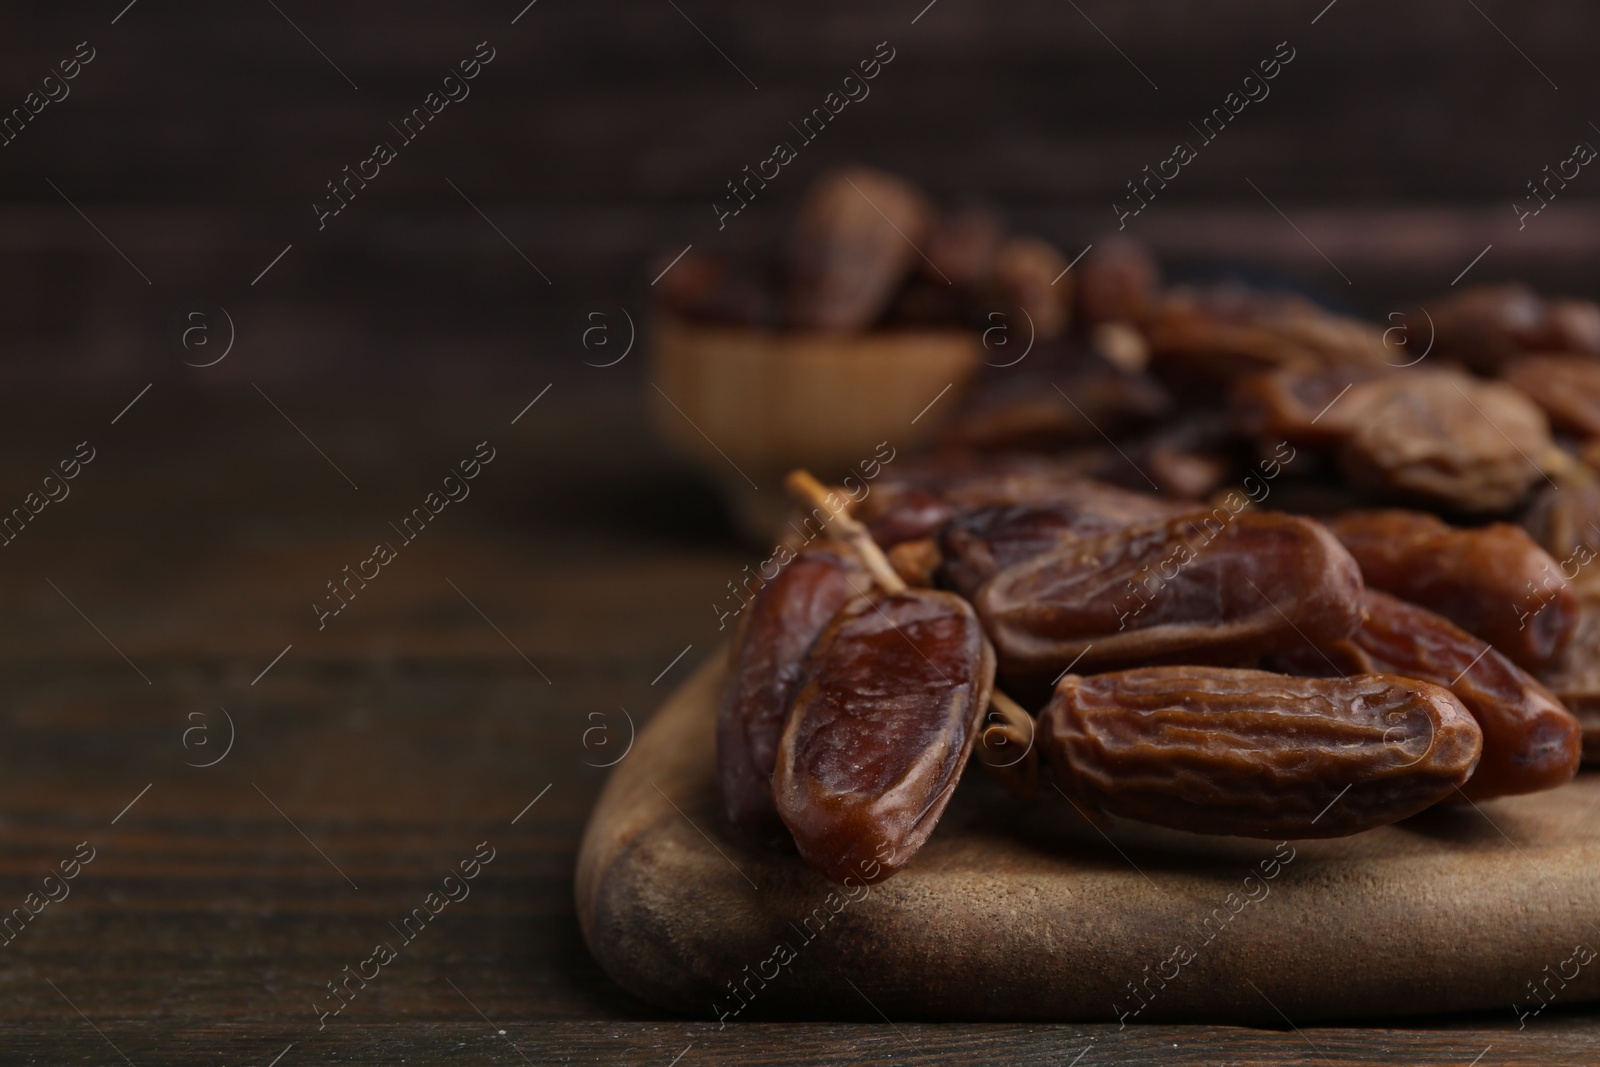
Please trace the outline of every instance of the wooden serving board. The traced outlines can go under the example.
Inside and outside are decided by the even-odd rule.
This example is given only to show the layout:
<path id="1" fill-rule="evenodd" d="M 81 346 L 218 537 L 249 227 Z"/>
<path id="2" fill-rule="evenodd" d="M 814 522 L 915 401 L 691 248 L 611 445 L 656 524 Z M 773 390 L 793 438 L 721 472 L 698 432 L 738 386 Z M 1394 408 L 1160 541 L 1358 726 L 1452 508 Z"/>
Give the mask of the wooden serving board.
<path id="1" fill-rule="evenodd" d="M 901 873 L 875 887 L 840 890 L 794 856 L 742 845 L 731 834 L 714 776 L 714 708 L 727 653 L 720 650 L 668 699 L 612 774 L 586 828 L 576 875 L 577 910 L 590 950 L 613 980 L 648 1001 L 693 1015 L 730 1021 L 761 1017 L 1117 1021 L 1293 1022 L 1499 1008 L 1534 1019 L 1542 1001 L 1566 1006 L 1600 994 L 1600 776 L 1587 774 L 1562 789 L 1534 796 L 1434 809 L 1402 824 L 1339 840 L 1283 843 L 1192 835 L 1113 819 L 1104 829 L 1084 823 L 1049 784 L 1034 802 L 1007 797 L 974 765 L 929 843 Z"/>

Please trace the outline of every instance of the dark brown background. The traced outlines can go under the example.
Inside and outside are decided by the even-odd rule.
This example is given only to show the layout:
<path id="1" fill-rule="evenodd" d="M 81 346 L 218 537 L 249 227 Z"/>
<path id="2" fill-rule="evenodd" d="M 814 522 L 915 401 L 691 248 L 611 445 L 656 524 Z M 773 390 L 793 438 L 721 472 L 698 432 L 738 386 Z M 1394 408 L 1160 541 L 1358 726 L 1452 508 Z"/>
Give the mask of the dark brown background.
<path id="1" fill-rule="evenodd" d="M 881 1020 L 730 1027 L 667 1018 L 612 987 L 587 956 L 571 914 L 571 861 L 607 755 L 584 731 L 626 709 L 638 720 L 718 641 L 710 602 L 755 554 L 735 539 L 713 494 L 650 439 L 641 355 L 605 370 L 583 365 L 582 312 L 613 300 L 644 321 L 649 278 L 681 247 L 758 247 L 773 238 L 810 175 L 856 158 L 904 172 L 944 198 L 988 198 L 1074 253 L 1113 224 L 1112 198 L 1285 38 L 1299 51 L 1264 103 L 1251 106 L 1133 226 L 1184 273 L 1247 268 L 1378 316 L 1441 289 L 1490 241 L 1472 280 L 1525 275 L 1565 292 L 1598 288 L 1588 173 L 1519 235 L 1511 207 L 1523 184 L 1588 137 L 1598 11 L 1576 4 L 1338 2 L 1311 26 L 1324 4 L 935 3 L 873 5 L 541 0 L 511 25 L 522 4 L 171 3 L 115 1 L 0 11 L 0 107 L 11 108 L 84 39 L 99 55 L 0 155 L 0 504 L 11 507 L 84 438 L 100 455 L 0 559 L 0 906 L 12 907 L 85 838 L 100 851 L 73 889 L 0 951 L 0 1062 L 236 1063 L 373 1062 L 583 1062 L 698 1063 L 964 1061 L 1098 1063 L 1471 1062 L 1595 1062 L 1596 1032 L 1586 1011 L 1554 1007 L 1522 1033 L 1504 1016 L 1349 1030 L 884 1026 Z M 710 204 L 717 191 L 886 38 L 899 56 L 752 208 L 718 236 Z M 475 889 L 320 1035 L 312 1002 L 485 838 L 500 852 Z M 501 457 L 346 613 L 318 632 L 310 603 L 486 436 Z M 483 39 L 498 58 L 321 234 L 310 202 Z M 201 301 L 227 309 L 237 347 L 215 368 L 186 368 L 171 324 Z M 235 719 L 236 748 L 210 770 L 183 732 L 224 706 Z M 1349 286 L 1248 184 L 1257 183 L 1351 279 Z M 549 278 L 549 284 L 449 186 L 453 180 Z M 687 13 L 761 88 L 753 89 L 682 16 Z M 49 185 L 53 181 L 137 266 L 137 272 Z M 286 21 L 285 13 L 360 87 L 357 91 Z M 1561 88 L 1555 89 L 1485 18 L 1487 14 Z M 255 287 L 249 283 L 291 241 L 294 247 Z M 1088 19 L 1161 87 L 1154 90 Z"/>
<path id="2" fill-rule="evenodd" d="M 1529 181 L 1587 137 L 1600 75 L 1591 58 L 1600 12 L 1578 3 L 1431 0 L 1403 5 L 1341 0 L 1311 25 L 1325 3 L 1072 3 L 939 1 L 912 26 L 925 0 L 879 6 L 832 2 L 747 5 L 626 0 L 594 5 L 540 0 L 512 27 L 522 3 L 226 5 L 141 0 L 113 26 L 113 3 L 14 7 L 0 15 L 0 104 L 9 109 L 82 39 L 99 51 L 62 103 L 50 105 L 0 157 L 0 314 L 12 370 L 135 377 L 166 363 L 165 324 L 187 299 L 224 304 L 239 323 L 245 359 L 218 368 L 211 380 L 384 368 L 402 374 L 467 376 L 489 363 L 574 359 L 576 309 L 587 300 L 622 297 L 638 306 L 656 252 L 765 242 L 812 174 L 855 158 L 900 170 L 944 197 L 988 197 L 1074 253 L 1115 221 L 1110 202 L 1285 39 L 1298 57 L 1132 226 L 1186 268 L 1270 261 L 1315 290 L 1378 314 L 1441 289 L 1489 241 L 1497 245 L 1473 280 L 1529 274 L 1563 290 L 1592 290 L 1597 268 L 1585 237 L 1599 209 L 1586 172 L 1520 234 L 1511 206 Z M 726 233 L 717 235 L 711 199 L 884 39 L 899 52 L 894 62 Z M 483 39 L 499 52 L 463 102 L 452 105 L 321 234 L 310 202 Z M 1355 283 L 1349 286 L 1248 187 L 1248 178 L 1283 209 Z M 46 183 L 74 200 L 155 283 L 148 287 Z M 548 285 L 461 200 L 447 179 L 473 199 L 547 276 Z M 682 16 L 686 13 L 761 88 L 753 89 Z M 255 290 L 247 284 L 290 241 L 296 247 Z M 285 20 L 286 13 L 359 88 L 358 92 Z"/>

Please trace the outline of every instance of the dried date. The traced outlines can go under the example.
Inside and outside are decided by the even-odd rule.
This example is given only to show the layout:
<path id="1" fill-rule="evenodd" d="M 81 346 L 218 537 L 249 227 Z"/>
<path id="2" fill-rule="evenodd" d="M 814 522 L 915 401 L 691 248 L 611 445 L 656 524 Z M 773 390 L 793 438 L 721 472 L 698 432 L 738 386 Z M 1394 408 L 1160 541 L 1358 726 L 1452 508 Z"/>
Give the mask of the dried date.
<path id="1" fill-rule="evenodd" d="M 1543 475 L 1538 462 L 1549 462 L 1554 449 L 1544 413 L 1521 392 L 1506 385 L 1443 372 L 1419 375 L 1397 374 L 1372 384 L 1359 420 L 1340 448 L 1340 464 L 1354 485 L 1378 494 L 1419 499 L 1464 512 L 1498 512 L 1516 506 Z"/>
<path id="2" fill-rule="evenodd" d="M 1283 368 L 1311 369 L 1346 364 L 1369 365 L 1400 361 L 1388 353 L 1380 331 L 1367 324 L 1333 314 L 1301 298 L 1252 291 L 1236 287 L 1221 287 L 1209 290 L 1180 289 L 1171 291 L 1159 304 L 1146 332 L 1156 361 L 1211 379 L 1235 380 L 1240 375 Z"/>
<path id="3" fill-rule="evenodd" d="M 1432 323 L 1437 353 L 1487 373 L 1497 372 L 1506 361 L 1523 352 L 1600 352 L 1600 309 L 1588 301 L 1546 300 L 1519 282 L 1473 286 L 1443 300 L 1431 301 L 1428 317 Z M 1424 317 L 1420 312 L 1407 316 L 1407 322 L 1421 322 Z"/>
<path id="4" fill-rule="evenodd" d="M 1002 462 L 992 461 L 982 465 L 970 464 L 926 468 L 880 485 L 853 513 L 868 527 L 878 545 L 888 548 L 902 541 L 934 536 L 947 521 L 964 512 L 1007 505 L 1047 505 L 1063 507 L 1075 522 L 1100 525 L 1083 532 L 1102 532 L 1157 517 L 1193 510 L 1193 504 L 1184 504 L 1090 479 L 1082 467 L 1047 461 Z"/>
<path id="5" fill-rule="evenodd" d="M 1553 486 L 1540 492 L 1521 521 L 1530 535 L 1557 563 L 1559 577 L 1579 587 L 1600 587 L 1600 569 L 1589 566 L 1600 552 L 1600 484 Z"/>
<path id="6" fill-rule="evenodd" d="M 1119 368 L 1104 358 L 1076 353 L 1052 361 L 1045 342 L 1040 341 L 1028 364 L 1013 368 L 1002 363 L 963 404 L 944 432 L 950 444 L 977 449 L 1049 449 L 1066 444 L 1101 440 L 1101 432 L 1114 435 L 1165 414 L 1172 406 L 1172 397 L 1151 376 Z M 1019 333 L 1006 341 L 1020 352 L 1027 336 Z M 1008 350 L 996 346 L 996 359 Z"/>
<path id="7" fill-rule="evenodd" d="M 1069 262 L 1052 244 L 1038 237 L 1011 237 L 1002 243 L 995 257 L 990 284 L 999 298 L 1008 304 L 1022 308 L 1031 322 L 1033 335 L 1045 341 L 1060 336 L 1067 328 L 1071 307 L 1071 283 L 1064 287 L 1054 284 L 1065 272 Z"/>
<path id="8" fill-rule="evenodd" d="M 931 223 L 932 208 L 920 192 L 896 177 L 865 168 L 851 167 L 822 177 L 807 192 L 796 218 L 789 252 L 790 284 L 787 305 L 789 323 L 799 328 L 841 331 L 867 328 L 884 312 L 918 256 L 914 246 L 921 244 Z"/>
<path id="9" fill-rule="evenodd" d="M 909 586 L 921 588 L 932 588 L 935 583 L 935 578 L 941 564 L 941 555 L 937 542 L 931 538 L 922 538 L 917 540 L 903 541 L 893 546 L 886 554 L 889 563 L 898 576 Z"/>
<path id="10" fill-rule="evenodd" d="M 1085 321 L 1091 324 L 1114 322 L 1140 322 L 1147 317 L 1155 304 L 1160 282 L 1160 268 L 1144 246 L 1134 241 L 1114 237 L 1097 243 L 1085 255 L 1080 271 L 1078 304 Z"/>
<path id="11" fill-rule="evenodd" d="M 1098 537 L 1158 519 L 1194 511 L 1194 505 L 1185 505 L 1095 482 L 1082 484 L 1082 491 L 1070 502 L 995 505 L 967 510 L 946 523 L 939 536 L 943 563 L 939 574 L 945 583 L 971 599 L 983 582 L 1005 568 L 1081 540 Z"/>
<path id="12" fill-rule="evenodd" d="M 1401 820 L 1443 799 L 1468 780 L 1478 760 L 1483 738 L 1476 723 L 1450 691 L 1430 683 L 1380 674 L 1337 679 L 1299 678 L 1252 670 L 1192 667 L 1153 667 L 1093 676 L 1064 676 L 1040 719 L 1039 739 L 1046 757 L 1068 795 L 1099 811 L 1194 832 L 1273 838 L 1338 837 Z"/>
<path id="13" fill-rule="evenodd" d="M 777 809 L 806 862 L 837 883 L 850 876 L 868 884 L 898 871 L 924 843 L 946 807 L 976 741 L 990 701 L 995 669 L 994 654 L 969 604 L 949 592 L 910 590 L 857 598 L 840 611 L 812 646 L 796 688 L 779 748 L 772 784 Z"/>
<path id="14" fill-rule="evenodd" d="M 731 670 L 719 705 L 717 735 L 717 772 L 729 821 L 749 837 L 769 842 L 782 841 L 787 834 L 774 806 L 770 781 L 792 692 L 805 655 L 818 634 L 841 607 L 870 586 L 870 579 L 852 554 L 821 543 L 800 553 L 754 596 L 745 613 L 733 643 Z"/>
<path id="15" fill-rule="evenodd" d="M 941 565 L 940 576 L 945 584 L 971 599 L 983 583 L 1003 569 L 1081 539 L 1106 532 L 1097 522 L 1081 523 L 1070 508 L 1046 505 L 1002 505 L 965 512 L 946 524 L 940 534 Z"/>
<path id="16" fill-rule="evenodd" d="M 1355 561 L 1322 526 L 1309 520 L 1276 513 L 1231 513 L 1222 509 L 1155 522 L 1072 543 L 1000 570 L 977 591 L 974 602 L 1007 672 L 1049 676 L 1076 662 L 1089 666 L 1143 662 L 1238 662 L 1301 643 L 1338 640 L 1354 631 L 1361 621 L 1363 584 Z"/>
<path id="17" fill-rule="evenodd" d="M 1564 654 L 1547 670 L 1541 673 L 1541 679 L 1578 720 L 1582 731 L 1583 762 L 1588 765 L 1600 765 L 1600 591 L 1589 585 L 1580 592 L 1578 622 L 1574 637 Z"/>
<path id="18" fill-rule="evenodd" d="M 1501 522 L 1471 529 L 1455 528 L 1426 513 L 1391 509 L 1353 512 L 1327 520 L 1329 528 L 1357 560 L 1367 584 L 1434 611 L 1490 643 L 1524 669 L 1537 670 L 1550 664 L 1570 642 L 1577 620 L 1577 598 L 1555 562 L 1521 527 Z"/>
<path id="19" fill-rule="evenodd" d="M 1490 646 L 1435 613 L 1373 589 L 1367 589 L 1365 622 L 1351 637 L 1321 649 L 1296 650 L 1279 658 L 1299 674 L 1391 674 L 1431 682 L 1449 688 L 1478 723 L 1483 735 L 1482 759 L 1461 792 L 1471 800 L 1551 789 L 1570 780 L 1578 768 L 1581 751 L 1580 727 L 1576 719 L 1544 686 Z"/>
<path id="20" fill-rule="evenodd" d="M 1244 377 L 1235 384 L 1231 397 L 1231 411 L 1235 424 L 1245 433 L 1259 440 L 1286 440 L 1296 445 L 1331 446 L 1340 442 L 1358 426 L 1374 393 L 1368 385 L 1397 372 L 1389 368 L 1352 365 L 1310 369 L 1288 369 Z"/>
<path id="21" fill-rule="evenodd" d="M 1558 428 L 1583 437 L 1600 437 L 1600 360 L 1593 355 L 1572 355 L 1558 354 L 1526 356 L 1515 360 L 1504 369 L 1502 376 L 1506 382 L 1522 391 L 1543 409 Z"/>

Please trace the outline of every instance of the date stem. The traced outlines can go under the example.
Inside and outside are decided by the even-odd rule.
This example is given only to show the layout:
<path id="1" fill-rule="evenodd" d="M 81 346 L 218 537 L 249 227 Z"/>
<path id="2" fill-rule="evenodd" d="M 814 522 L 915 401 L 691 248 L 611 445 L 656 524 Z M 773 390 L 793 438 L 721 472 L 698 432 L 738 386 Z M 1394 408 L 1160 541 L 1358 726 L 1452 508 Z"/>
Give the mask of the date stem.
<path id="1" fill-rule="evenodd" d="M 992 691 L 989 709 L 1002 720 L 987 726 L 980 738 L 980 761 L 1009 791 L 1025 796 L 1033 796 L 1037 779 L 1037 755 L 1034 748 L 1036 725 L 1032 714 L 996 687 Z M 829 534 L 849 546 L 885 592 L 892 594 L 904 592 L 909 588 L 864 525 L 847 512 L 839 493 L 826 487 L 807 470 L 797 469 L 786 475 L 786 491 L 799 502 L 824 510 L 829 516 Z M 1013 751 L 1013 746 L 1024 754 L 1009 763 L 990 758 L 990 754 Z"/>
<path id="2" fill-rule="evenodd" d="M 895 570 L 882 549 L 878 546 L 865 526 L 847 512 L 838 493 L 827 488 L 808 471 L 801 469 L 790 472 L 785 481 L 787 492 L 802 503 L 819 508 L 829 513 L 829 533 L 848 545 L 872 574 L 878 585 L 885 591 L 892 594 L 906 592 L 908 585 Z"/>

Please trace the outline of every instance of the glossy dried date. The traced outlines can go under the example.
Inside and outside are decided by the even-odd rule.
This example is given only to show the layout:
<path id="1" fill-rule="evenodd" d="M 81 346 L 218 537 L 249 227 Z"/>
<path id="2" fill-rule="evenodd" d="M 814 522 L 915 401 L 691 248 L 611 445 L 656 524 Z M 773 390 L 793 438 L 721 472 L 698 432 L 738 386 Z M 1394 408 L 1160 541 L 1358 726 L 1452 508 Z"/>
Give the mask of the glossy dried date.
<path id="1" fill-rule="evenodd" d="M 1430 683 L 1386 675 L 1359 675 L 1344 679 L 1296 678 L 1262 671 L 1195 667 L 1153 667 L 1085 677 L 1063 677 L 1040 720 L 1039 741 L 1064 790 L 1079 802 L 1108 813 L 1194 832 L 1272 838 L 1339 837 L 1401 820 L 1452 794 L 1473 773 L 1483 740 L 1478 725 L 1450 692 Z"/>
<path id="2" fill-rule="evenodd" d="M 1087 534 L 1111 531 L 1142 521 L 1193 510 L 1194 504 L 1177 502 L 1091 479 L 1081 468 L 1058 463 L 1023 462 L 1014 464 L 925 469 L 880 485 L 854 512 L 884 549 L 903 541 L 935 536 L 946 522 L 963 512 L 1014 505 L 1041 505 L 1061 508 L 1073 524 Z"/>
<path id="3" fill-rule="evenodd" d="M 924 843 L 946 807 L 973 748 L 990 700 L 995 669 L 994 654 L 969 604 L 949 592 L 912 590 L 858 598 L 843 608 L 814 643 L 796 685 L 773 776 L 773 798 L 805 861 L 837 883 L 848 877 L 874 883 L 898 871 Z"/>
<path id="4" fill-rule="evenodd" d="M 1219 507 L 1214 511 L 1151 523 L 1070 544 L 999 571 L 980 588 L 973 600 L 1006 670 L 1025 675 L 1053 674 L 1076 662 L 1085 667 L 1155 661 L 1236 662 L 1303 643 L 1333 641 L 1352 633 L 1361 621 L 1363 583 L 1355 561 L 1322 526 L 1309 520 L 1277 513 L 1233 513 Z"/>
<path id="5" fill-rule="evenodd" d="M 819 544 L 800 553 L 757 593 L 746 610 L 733 644 L 731 670 L 719 706 L 717 736 L 717 772 L 729 821 L 747 835 L 766 842 L 782 841 L 787 834 L 773 803 L 770 780 L 792 692 L 805 656 L 816 637 L 844 604 L 870 588 L 870 578 L 852 555 L 830 545 Z"/>
<path id="6" fill-rule="evenodd" d="M 1579 723 L 1548 689 L 1493 648 L 1433 612 L 1371 588 L 1366 593 L 1366 620 L 1353 636 L 1321 649 L 1300 649 L 1277 658 L 1298 674 L 1391 674 L 1431 682 L 1449 688 L 1478 722 L 1483 734 L 1482 759 L 1461 792 L 1470 799 L 1535 792 L 1564 784 L 1576 774 L 1582 749 Z"/>
<path id="7" fill-rule="evenodd" d="M 968 510 L 951 519 L 940 532 L 941 579 L 970 599 L 985 580 L 1007 567 L 1083 539 L 1097 537 L 1162 518 L 1194 512 L 1196 505 L 1179 503 L 1095 482 L 1085 482 L 1070 502 L 997 505 Z"/>
<path id="8" fill-rule="evenodd" d="M 1571 639 L 1577 622 L 1577 599 L 1557 564 L 1521 527 L 1503 522 L 1470 529 L 1453 527 L 1426 513 L 1394 509 L 1352 512 L 1327 520 L 1327 525 L 1356 559 L 1368 584 L 1441 614 L 1461 628 L 1484 639 L 1525 669 L 1538 670 L 1554 661 Z"/>

